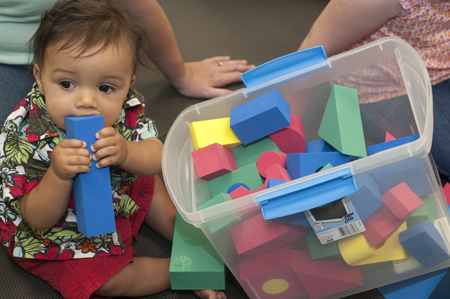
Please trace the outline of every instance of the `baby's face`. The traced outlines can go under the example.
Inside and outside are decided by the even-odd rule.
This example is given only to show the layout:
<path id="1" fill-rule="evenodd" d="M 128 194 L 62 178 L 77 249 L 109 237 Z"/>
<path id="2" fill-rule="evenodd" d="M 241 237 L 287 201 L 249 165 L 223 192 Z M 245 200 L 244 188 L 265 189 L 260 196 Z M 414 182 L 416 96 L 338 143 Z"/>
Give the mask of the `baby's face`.
<path id="1" fill-rule="evenodd" d="M 97 49 L 90 49 L 79 58 L 75 49 L 58 50 L 58 44 L 49 46 L 45 53 L 43 66 L 34 65 L 34 74 L 41 91 L 45 96 L 50 118 L 54 121 L 59 128 L 64 129 L 64 117 L 68 115 L 78 116 L 100 114 L 104 116 L 106 125 L 110 126 L 118 120 L 124 102 L 131 84 L 134 80 L 134 52 L 124 40 L 118 45 L 110 45 L 95 54 Z"/>

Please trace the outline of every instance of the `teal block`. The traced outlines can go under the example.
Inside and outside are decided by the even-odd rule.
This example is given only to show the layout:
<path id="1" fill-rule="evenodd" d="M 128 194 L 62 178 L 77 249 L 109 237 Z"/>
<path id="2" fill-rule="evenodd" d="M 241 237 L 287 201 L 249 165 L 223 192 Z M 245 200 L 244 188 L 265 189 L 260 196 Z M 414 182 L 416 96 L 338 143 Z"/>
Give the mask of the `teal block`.
<path id="1" fill-rule="evenodd" d="M 263 182 L 260 176 L 255 163 L 250 163 L 235 170 L 213 179 L 207 182 L 211 197 L 213 197 L 218 194 L 227 192 L 228 188 L 234 184 L 239 183 L 245 184 L 247 186 L 251 189 L 259 187 Z"/>
<path id="2" fill-rule="evenodd" d="M 172 246 L 172 250 L 169 269 L 171 289 L 176 290 L 189 290 L 210 289 L 221 290 L 225 289 L 225 267 L 222 261 L 213 248 L 207 239 L 200 230 L 184 221 L 180 215 L 177 215 L 175 225 Z"/>

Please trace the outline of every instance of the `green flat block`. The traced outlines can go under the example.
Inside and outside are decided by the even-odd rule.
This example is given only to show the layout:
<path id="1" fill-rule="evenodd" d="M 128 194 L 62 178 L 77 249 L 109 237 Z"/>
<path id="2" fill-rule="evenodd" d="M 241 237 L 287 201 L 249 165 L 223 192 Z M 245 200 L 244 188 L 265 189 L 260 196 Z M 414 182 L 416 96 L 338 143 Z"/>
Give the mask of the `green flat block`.
<path id="1" fill-rule="evenodd" d="M 436 218 L 436 203 L 433 197 L 429 196 L 422 198 L 423 201 L 423 205 L 410 214 L 407 220 L 409 222 L 410 217 L 411 218 L 425 218 L 429 221 L 434 221 Z"/>
<path id="2" fill-rule="evenodd" d="M 306 237 L 306 242 L 310 255 L 312 259 L 321 259 L 339 256 L 339 252 L 337 247 L 336 242 L 334 242 L 324 245 L 321 244 L 317 238 L 313 233 L 308 233 Z"/>
<path id="3" fill-rule="evenodd" d="M 236 183 L 243 183 L 251 189 L 258 188 L 263 182 L 260 176 L 256 167 L 256 163 L 254 162 L 241 167 L 233 171 L 208 181 L 208 187 L 211 197 L 221 193 L 226 193 L 229 187 Z"/>
<path id="4" fill-rule="evenodd" d="M 269 138 L 264 138 L 264 139 L 246 146 L 240 145 L 234 148 L 233 149 L 233 153 L 238 167 L 244 166 L 251 163 L 255 163 L 260 154 L 266 151 L 280 151 L 276 144 Z"/>
<path id="5" fill-rule="evenodd" d="M 184 221 L 181 216 L 177 215 L 175 225 L 170 264 L 170 277 L 171 289 L 176 290 L 187 290 L 210 289 L 221 290 L 225 289 L 225 267 L 222 261 L 213 248 L 207 239 L 200 230 L 189 224 Z"/>
<path id="6" fill-rule="evenodd" d="M 344 154 L 359 157 L 363 157 L 367 156 L 367 152 L 359 104 L 358 93 L 356 89 L 338 85 L 332 85 L 330 96 L 324 112 L 318 133 L 320 137 L 330 144 L 336 149 Z"/>
<path id="7" fill-rule="evenodd" d="M 408 228 L 409 228 L 417 224 L 425 222 L 429 222 L 430 221 L 428 217 L 429 216 L 425 216 L 421 215 L 423 216 L 409 216 L 407 219 L 407 224 Z"/>
<path id="8" fill-rule="evenodd" d="M 213 221 L 209 221 L 206 226 L 206 228 L 208 232 L 213 234 L 223 229 L 240 221 L 240 217 L 232 214 L 222 218 L 218 218 L 218 219 Z M 201 205 L 200 204 L 199 209 L 204 209 L 224 202 L 228 200 L 232 200 L 228 193 L 220 193 L 211 199 L 205 202 Z"/>

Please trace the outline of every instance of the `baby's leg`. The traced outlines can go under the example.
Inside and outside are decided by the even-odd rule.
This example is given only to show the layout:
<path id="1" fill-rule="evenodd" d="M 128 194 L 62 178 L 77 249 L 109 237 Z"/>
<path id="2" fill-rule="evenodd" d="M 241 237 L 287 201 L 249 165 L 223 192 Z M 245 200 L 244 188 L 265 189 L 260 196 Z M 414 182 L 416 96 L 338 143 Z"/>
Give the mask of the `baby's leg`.
<path id="1" fill-rule="evenodd" d="M 143 296 L 160 292 L 169 288 L 169 259 L 165 258 L 139 257 L 135 257 L 132 263 L 128 265 L 120 272 L 115 275 L 100 288 L 96 293 L 97 295 L 109 297 L 127 296 L 132 297 L 139 296 Z"/>
<path id="2" fill-rule="evenodd" d="M 171 201 L 163 181 L 159 176 L 155 175 L 154 182 L 154 192 L 153 197 L 148 213 L 145 218 L 145 223 L 169 240 L 172 240 L 173 236 L 174 224 L 175 220 L 176 210 L 174 206 Z"/>

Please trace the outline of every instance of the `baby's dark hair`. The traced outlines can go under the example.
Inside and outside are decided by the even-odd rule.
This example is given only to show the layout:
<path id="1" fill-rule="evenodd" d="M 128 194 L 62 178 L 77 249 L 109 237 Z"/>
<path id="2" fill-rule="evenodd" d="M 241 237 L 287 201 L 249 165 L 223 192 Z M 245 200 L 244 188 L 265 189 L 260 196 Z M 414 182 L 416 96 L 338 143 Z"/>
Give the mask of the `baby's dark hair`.
<path id="1" fill-rule="evenodd" d="M 77 55 L 81 56 L 88 50 L 98 46 L 96 53 L 111 45 L 116 45 L 124 38 L 128 41 L 135 53 L 135 63 L 142 63 L 143 43 L 141 30 L 137 25 L 133 24 L 128 15 L 120 10 L 108 0 L 59 0 L 51 9 L 44 14 L 39 27 L 32 39 L 33 53 L 34 57 L 33 62 L 40 65 L 44 64 L 44 57 L 46 49 L 51 45 L 59 43 L 59 50 L 74 48 L 78 51 Z"/>

